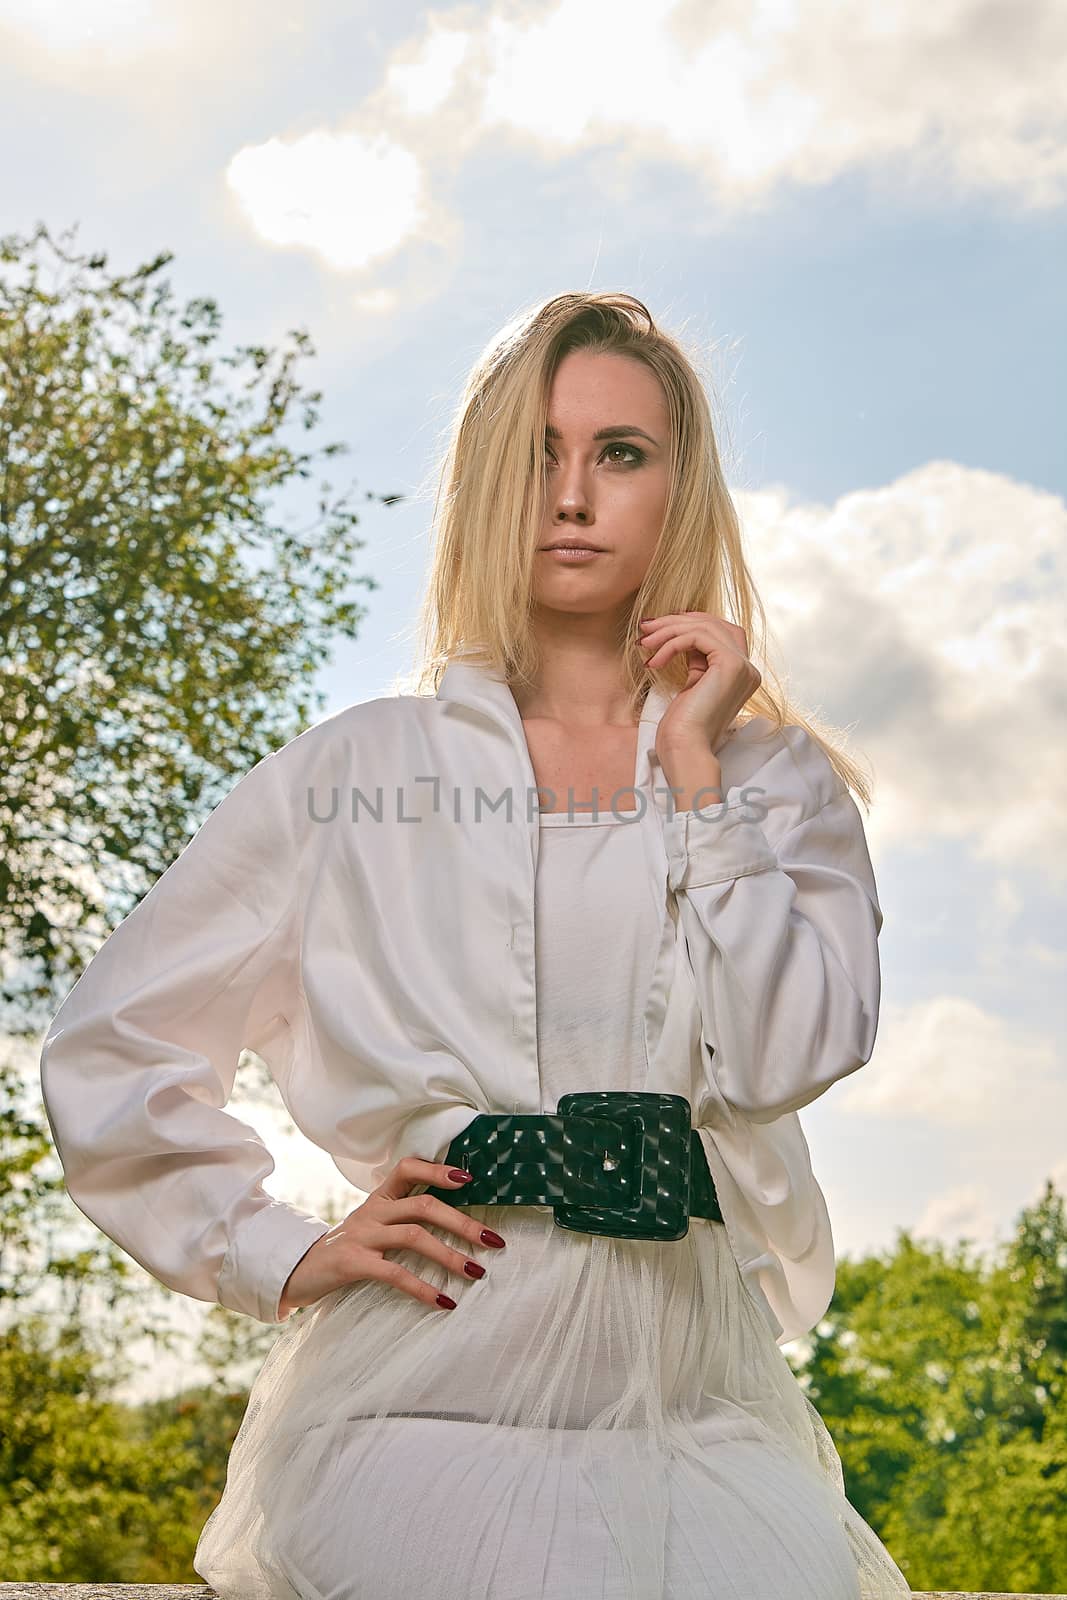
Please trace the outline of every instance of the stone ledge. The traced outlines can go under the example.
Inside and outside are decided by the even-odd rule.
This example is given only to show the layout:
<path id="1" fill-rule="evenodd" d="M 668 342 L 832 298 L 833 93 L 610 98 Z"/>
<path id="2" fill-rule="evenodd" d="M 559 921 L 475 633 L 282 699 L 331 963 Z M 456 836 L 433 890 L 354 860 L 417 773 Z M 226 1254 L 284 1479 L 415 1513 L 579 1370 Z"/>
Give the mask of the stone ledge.
<path id="1" fill-rule="evenodd" d="M 0 1600 L 217 1600 L 215 1592 L 205 1585 L 164 1585 L 29 1583 L 0 1583 Z M 998 1591 L 913 1591 L 913 1600 L 1067 1600 L 1067 1595 L 1042 1592 L 1011 1593 Z"/>

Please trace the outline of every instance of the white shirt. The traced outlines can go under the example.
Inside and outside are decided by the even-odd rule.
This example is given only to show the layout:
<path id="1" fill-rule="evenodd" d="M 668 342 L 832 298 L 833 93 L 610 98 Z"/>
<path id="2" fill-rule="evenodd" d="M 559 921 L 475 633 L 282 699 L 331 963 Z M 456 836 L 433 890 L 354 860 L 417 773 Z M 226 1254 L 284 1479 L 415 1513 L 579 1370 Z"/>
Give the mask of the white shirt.
<path id="1" fill-rule="evenodd" d="M 329 1223 L 263 1189 L 275 1162 L 254 1130 L 225 1109 L 243 1046 L 268 1064 L 292 1119 L 356 1187 L 370 1191 L 404 1153 L 441 1160 L 452 1138 L 480 1111 L 541 1111 L 537 1032 L 534 889 L 540 838 L 535 777 L 517 704 L 502 674 L 462 657 L 447 665 L 435 695 L 384 696 L 343 708 L 260 762 L 233 789 L 92 960 L 51 1023 L 40 1056 L 43 1098 L 71 1198 L 104 1232 L 169 1288 L 273 1323 L 291 1269 Z M 740 1273 L 782 1344 L 815 1326 L 834 1293 L 834 1255 L 829 1220 L 796 1112 L 871 1058 L 878 1020 L 880 907 L 858 807 L 821 750 L 803 729 L 752 718 L 718 747 L 727 807 L 675 814 L 654 750 L 655 729 L 670 697 L 653 687 L 640 719 L 634 785 L 654 788 L 636 829 L 659 922 L 643 1019 L 648 1091 L 686 1094 L 699 1129 Z"/>

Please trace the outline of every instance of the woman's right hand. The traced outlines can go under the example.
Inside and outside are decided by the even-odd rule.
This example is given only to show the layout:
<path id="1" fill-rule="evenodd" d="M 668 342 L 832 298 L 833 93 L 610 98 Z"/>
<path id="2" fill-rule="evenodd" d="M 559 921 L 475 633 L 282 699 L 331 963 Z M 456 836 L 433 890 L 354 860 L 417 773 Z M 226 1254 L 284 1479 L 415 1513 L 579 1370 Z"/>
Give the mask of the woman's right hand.
<path id="1" fill-rule="evenodd" d="M 298 1307 L 309 1305 L 345 1284 L 367 1279 L 383 1280 L 426 1304 L 453 1309 L 456 1303 L 397 1262 L 386 1257 L 384 1252 L 410 1248 L 458 1273 L 474 1278 L 484 1277 L 484 1269 L 466 1254 L 429 1233 L 426 1223 L 441 1227 L 472 1245 L 485 1244 L 500 1248 L 505 1242 L 461 1209 L 426 1193 L 412 1195 L 409 1190 L 418 1183 L 461 1189 L 469 1179 L 453 1176 L 459 1169 L 407 1155 L 397 1162 L 381 1185 L 336 1226 L 315 1241 L 293 1269 L 282 1291 L 278 1312 L 283 1319 Z"/>

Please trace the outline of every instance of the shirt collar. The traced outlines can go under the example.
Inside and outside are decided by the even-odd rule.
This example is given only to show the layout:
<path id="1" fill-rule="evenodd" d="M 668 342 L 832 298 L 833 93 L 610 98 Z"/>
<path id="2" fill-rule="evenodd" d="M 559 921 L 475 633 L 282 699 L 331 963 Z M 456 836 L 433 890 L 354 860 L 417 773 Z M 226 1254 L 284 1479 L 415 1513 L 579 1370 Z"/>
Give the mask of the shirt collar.
<path id="1" fill-rule="evenodd" d="M 494 719 L 521 731 L 522 723 L 514 696 L 502 669 L 462 656 L 454 656 L 446 663 L 435 694 L 439 700 L 459 703 L 480 711 Z M 654 683 L 649 688 L 640 716 L 640 723 L 657 723 L 673 697 Z"/>
<path id="2" fill-rule="evenodd" d="M 446 663 L 437 687 L 436 698 L 443 702 L 459 704 L 481 713 L 504 728 L 516 744 L 531 784 L 533 778 L 525 732 L 516 701 L 502 669 L 458 654 Z M 636 774 L 638 787 L 647 786 L 650 778 L 656 732 L 660 718 L 674 697 L 653 682 L 648 691 L 639 717 Z M 655 794 L 656 809 L 666 810 L 666 795 Z M 657 784 L 665 781 L 657 777 Z"/>

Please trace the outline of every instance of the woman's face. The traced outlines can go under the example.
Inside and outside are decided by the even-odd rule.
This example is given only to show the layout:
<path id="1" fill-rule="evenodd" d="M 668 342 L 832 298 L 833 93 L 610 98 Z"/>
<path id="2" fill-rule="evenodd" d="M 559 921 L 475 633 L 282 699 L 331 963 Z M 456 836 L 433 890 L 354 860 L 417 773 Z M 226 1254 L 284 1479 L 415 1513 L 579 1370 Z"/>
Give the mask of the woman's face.
<path id="1" fill-rule="evenodd" d="M 642 582 L 662 528 L 668 488 L 668 421 L 666 403 L 657 377 L 643 363 L 624 356 L 580 350 L 569 353 L 559 365 L 551 388 L 545 449 L 546 491 L 545 516 L 534 564 L 533 595 L 536 609 L 574 614 L 611 613 L 625 609 Z M 578 538 L 600 552 L 582 559 L 557 555 L 545 548 L 557 540 Z M 615 437 L 594 437 L 610 428 Z"/>

